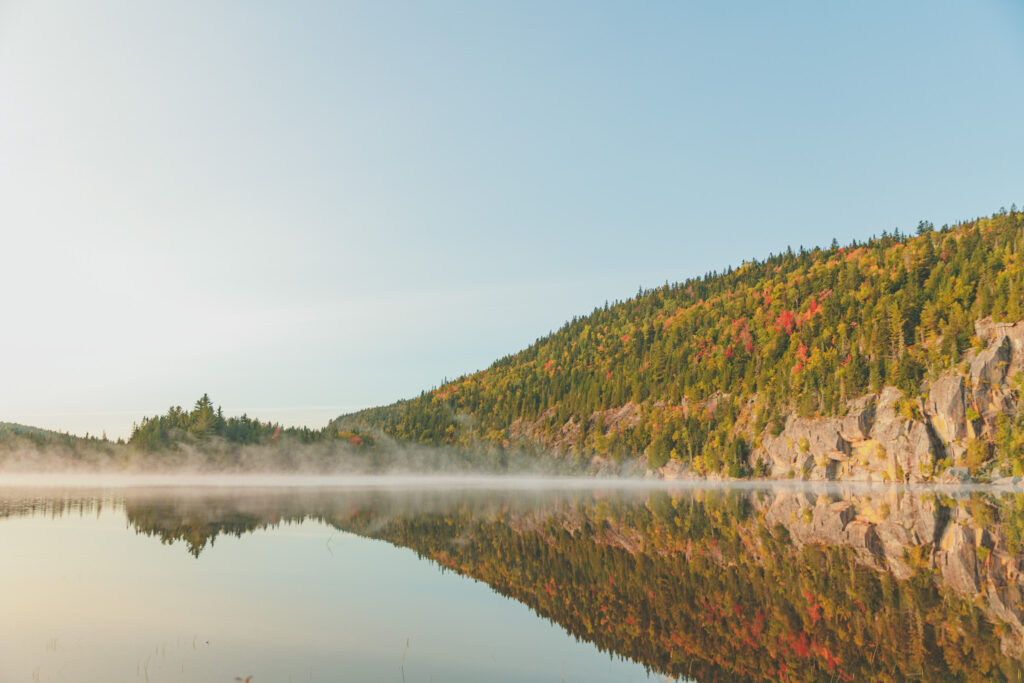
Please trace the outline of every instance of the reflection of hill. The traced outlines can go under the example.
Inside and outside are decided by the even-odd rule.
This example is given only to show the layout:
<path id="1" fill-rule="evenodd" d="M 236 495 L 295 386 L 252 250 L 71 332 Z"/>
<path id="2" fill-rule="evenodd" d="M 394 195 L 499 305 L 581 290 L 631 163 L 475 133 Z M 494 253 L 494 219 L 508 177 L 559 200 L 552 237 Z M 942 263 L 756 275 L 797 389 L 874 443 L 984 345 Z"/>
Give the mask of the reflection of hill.
<path id="1" fill-rule="evenodd" d="M 656 671 L 705 679 L 820 679 L 853 680 L 922 677 L 926 680 L 985 679 L 1009 677 L 1020 669 L 1020 559 L 1010 553 L 1014 538 L 999 521 L 999 507 L 979 497 L 963 501 L 925 501 L 907 496 L 868 496 L 836 501 L 799 495 L 750 497 L 737 493 L 698 497 L 672 496 L 659 491 L 639 505 L 615 500 L 554 507 L 543 513 L 497 519 L 442 519 L 425 517 L 396 520 L 381 536 L 411 547 L 458 572 L 484 580 L 500 592 L 520 600 L 580 638 L 646 664 Z M 918 529 L 935 535 L 914 536 Z"/>
<path id="2" fill-rule="evenodd" d="M 781 491 L 657 491 L 642 493 L 504 493 L 369 489 L 344 491 L 257 491 L 192 494 L 125 492 L 124 506 L 133 527 L 165 541 L 184 540 L 196 556 L 221 533 L 239 534 L 284 522 L 317 519 L 341 529 L 408 547 L 452 571 L 479 579 L 602 649 L 643 662 L 657 672 L 713 680 L 865 680 L 986 680 L 1018 677 L 1024 645 L 1024 560 L 1021 556 L 1024 496 L 914 494 L 894 491 L 852 494 Z M 1 514 L 72 509 L 82 501 L 36 502 L 30 505 L 6 502 Z"/>

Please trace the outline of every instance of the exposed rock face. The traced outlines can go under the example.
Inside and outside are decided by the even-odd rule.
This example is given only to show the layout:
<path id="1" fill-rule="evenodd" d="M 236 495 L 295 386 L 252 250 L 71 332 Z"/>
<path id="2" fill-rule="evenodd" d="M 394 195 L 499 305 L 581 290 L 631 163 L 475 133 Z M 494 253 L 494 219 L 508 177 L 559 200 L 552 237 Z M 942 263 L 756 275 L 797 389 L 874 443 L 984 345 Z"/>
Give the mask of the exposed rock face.
<path id="1" fill-rule="evenodd" d="M 1009 339 L 1011 350 L 1011 360 L 1008 369 L 1008 374 L 1011 378 L 1017 373 L 1024 372 L 1024 321 L 1018 323 L 997 325 L 998 333 L 1004 335 Z"/>
<path id="2" fill-rule="evenodd" d="M 971 391 L 975 408 L 983 419 L 985 427 L 990 427 L 1000 413 L 1009 410 L 1012 405 L 1006 381 L 1011 357 L 1011 344 L 1008 336 L 1001 336 L 998 341 L 977 355 L 970 364 Z"/>
<path id="3" fill-rule="evenodd" d="M 851 402 L 849 414 L 841 420 L 840 434 L 846 441 L 853 441 L 867 439 L 875 420 L 876 398 L 873 394 Z"/>
<path id="4" fill-rule="evenodd" d="M 935 457 L 928 428 L 923 422 L 907 419 L 897 413 L 896 403 L 901 394 L 894 388 L 887 386 L 880 395 L 861 398 L 851 404 L 849 414 L 842 418 L 790 418 L 781 434 L 775 438 L 768 433 L 762 435 L 763 457 L 768 457 L 774 477 L 798 477 L 811 480 L 834 480 L 922 481 L 929 476 Z"/>
<path id="5" fill-rule="evenodd" d="M 898 414 L 895 404 L 900 397 L 900 393 L 895 387 L 886 387 L 879 396 L 876 420 L 869 437 L 881 445 L 887 455 L 887 464 L 892 480 L 919 481 L 931 475 L 934 458 L 927 426 L 923 422 L 905 418 Z"/>
<path id="6" fill-rule="evenodd" d="M 782 477 L 789 476 L 790 472 L 802 478 L 811 475 L 817 467 L 827 468 L 836 454 L 843 459 L 849 454 L 849 444 L 840 434 L 842 420 L 837 418 L 827 419 L 806 419 L 790 416 L 783 431 L 777 438 L 767 434 L 763 441 L 764 446 L 772 462 L 772 471 L 774 476 Z"/>
<path id="7" fill-rule="evenodd" d="M 950 484 L 969 482 L 971 479 L 969 469 L 963 466 L 955 466 L 957 467 L 952 467 L 945 471 L 939 481 L 941 483 L 952 483 Z"/>
<path id="8" fill-rule="evenodd" d="M 975 328 L 976 336 L 989 346 L 998 342 L 1004 337 L 1009 341 L 1011 359 L 1006 373 L 1011 377 L 1018 372 L 1024 371 L 1024 321 L 1013 323 L 994 323 L 990 317 L 975 322 Z"/>
<path id="9" fill-rule="evenodd" d="M 930 419 L 936 434 L 943 444 L 948 445 L 953 442 L 962 440 L 968 436 L 966 421 L 966 391 L 963 377 L 956 374 L 945 374 L 931 384 L 925 412 Z"/>
<path id="10" fill-rule="evenodd" d="M 662 478 L 670 480 L 692 478 L 693 474 L 688 466 L 677 460 L 671 460 L 658 470 Z"/>
<path id="11" fill-rule="evenodd" d="M 1013 324 L 997 324 L 988 319 L 976 322 L 977 336 L 989 344 L 981 352 L 967 356 L 970 362 L 967 378 L 952 370 L 937 378 L 926 388 L 927 400 L 906 399 L 900 410 L 901 393 L 894 387 L 885 387 L 880 393 L 861 397 L 849 403 L 846 416 L 837 418 L 789 418 L 782 432 L 775 437 L 766 430 L 761 436 L 761 446 L 751 453 L 751 460 L 765 460 L 774 478 L 797 478 L 810 480 L 929 481 L 934 479 L 936 462 L 943 457 L 957 464 L 967 449 L 967 441 L 992 434 L 998 415 L 1016 411 L 1017 405 L 1010 383 L 1016 373 L 1024 371 L 1024 321 Z"/>
<path id="12" fill-rule="evenodd" d="M 560 453 L 571 453 L 577 448 L 584 425 L 572 417 L 561 425 L 551 425 L 551 419 L 556 412 L 554 407 L 545 410 L 534 422 L 519 417 L 508 426 L 508 441 L 513 442 L 542 443 L 554 451 Z M 604 424 L 604 434 L 609 434 L 613 431 L 635 427 L 641 421 L 641 407 L 637 404 L 630 402 L 615 408 L 593 412 L 588 421 L 592 427 L 602 420 Z"/>
<path id="13" fill-rule="evenodd" d="M 982 418 L 984 432 L 990 432 L 995 420 L 1001 412 L 1008 412 L 1017 409 L 1009 383 L 1016 374 L 1024 371 L 1024 321 L 1013 323 L 994 323 L 990 317 L 975 322 L 976 335 L 988 346 L 972 360 L 970 367 L 971 393 L 974 407 Z"/>

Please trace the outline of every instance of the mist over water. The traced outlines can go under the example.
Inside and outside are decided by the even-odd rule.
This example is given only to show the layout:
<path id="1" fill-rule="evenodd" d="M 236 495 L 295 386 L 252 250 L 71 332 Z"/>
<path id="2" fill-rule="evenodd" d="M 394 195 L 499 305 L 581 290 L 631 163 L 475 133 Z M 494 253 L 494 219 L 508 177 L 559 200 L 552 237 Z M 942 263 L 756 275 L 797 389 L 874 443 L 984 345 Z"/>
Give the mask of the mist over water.
<path id="1" fill-rule="evenodd" d="M 314 476 L 341 477 L 377 475 L 454 476 L 512 475 L 526 477 L 581 475 L 612 477 L 640 477 L 646 472 L 635 462 L 605 463 L 595 469 L 589 459 L 536 450 L 471 449 L 420 445 L 396 441 L 380 434 L 354 445 L 345 438 L 308 442 L 286 435 L 263 443 L 238 443 L 216 436 L 201 439 L 185 438 L 155 449 L 101 439 L 84 439 L 56 433 L 34 433 L 30 430 L 25 432 L 0 433 L 0 476 L 21 475 L 113 475 L 119 477 L 143 475 L 180 476 L 213 475 L 244 475 L 245 480 L 257 475 L 278 475 L 295 479 Z"/>
<path id="2" fill-rule="evenodd" d="M 522 491 L 571 490 L 647 491 L 651 490 L 798 491 L 810 494 L 847 495 L 858 493 L 899 491 L 929 492 L 957 498 L 968 497 L 978 492 L 1008 493 L 1024 491 L 1024 484 L 894 484 L 875 482 L 814 482 L 763 480 L 709 481 L 701 479 L 663 479 L 652 477 L 617 477 L 593 475 L 554 475 L 543 473 L 494 474 L 470 472 L 405 472 L 323 474 L 267 471 L 221 472 L 187 471 L 147 472 L 91 470 L 16 470 L 0 470 L 0 492 L 5 487 L 33 489 L 165 489 L 288 489 L 292 488 L 338 490 L 363 488 L 436 490 L 443 491 L 469 489 Z"/>
<path id="3" fill-rule="evenodd" d="M 631 481 L 554 477 L 425 476 L 258 476 L 0 477 L 0 546 L 5 549 L 0 610 L 19 619 L 0 621 L 0 680 L 54 680 L 72 670 L 77 681 L 142 680 L 289 680 L 356 680 L 499 680 L 641 680 L 647 676 L 704 680 L 864 680 L 885 672 L 931 680 L 1016 678 L 1024 648 L 1024 493 L 862 485 Z"/>
<path id="4" fill-rule="evenodd" d="M 530 475 L 505 475 L 425 473 L 357 474 L 302 474 L 256 473 L 208 474 L 187 472 L 147 474 L 142 473 L 68 472 L 2 472 L 0 476 L 0 486 L 48 489 L 74 488 L 91 489 L 155 488 L 272 489 L 304 488 L 315 489 L 347 489 L 360 488 L 450 490 L 469 489 L 528 490 L 591 489 L 598 487 L 617 489 L 684 488 L 705 484 L 697 481 L 666 481 L 654 479 L 624 479 L 601 477 Z"/>

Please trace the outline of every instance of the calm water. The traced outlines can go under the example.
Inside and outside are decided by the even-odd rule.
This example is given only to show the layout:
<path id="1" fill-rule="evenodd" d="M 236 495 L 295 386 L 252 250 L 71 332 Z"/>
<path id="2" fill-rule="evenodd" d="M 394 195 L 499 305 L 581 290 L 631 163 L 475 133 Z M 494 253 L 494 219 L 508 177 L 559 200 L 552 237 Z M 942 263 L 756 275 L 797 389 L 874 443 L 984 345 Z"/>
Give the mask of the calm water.
<path id="1" fill-rule="evenodd" d="M 640 488 L 440 486 L 393 485 L 363 481 L 358 486 L 41 488 L 21 486 L 0 489 L 0 681 L 235 681 L 445 681 L 842 680 L 1020 680 L 1024 638 L 1024 495 L 829 488 Z"/>

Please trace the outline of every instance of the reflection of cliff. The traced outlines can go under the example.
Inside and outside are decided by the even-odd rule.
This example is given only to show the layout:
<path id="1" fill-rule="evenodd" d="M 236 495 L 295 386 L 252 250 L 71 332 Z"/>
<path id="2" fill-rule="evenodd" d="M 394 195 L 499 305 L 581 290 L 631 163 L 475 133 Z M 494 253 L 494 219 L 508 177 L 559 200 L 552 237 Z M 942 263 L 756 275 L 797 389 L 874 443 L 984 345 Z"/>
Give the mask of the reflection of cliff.
<path id="1" fill-rule="evenodd" d="M 451 571 L 481 580 L 598 647 L 641 662 L 660 673 L 710 680 L 906 680 L 985 680 L 1015 678 L 1023 671 L 1024 621 L 1024 497 L 882 491 L 861 493 L 791 489 L 756 491 L 654 491 L 641 494 L 434 492 L 412 491 L 256 492 L 191 495 L 129 495 L 123 504 L 134 528 L 167 541 L 184 540 L 196 555 L 220 533 L 238 534 L 283 522 L 315 518 L 342 529 L 408 547 Z"/>
<path id="2" fill-rule="evenodd" d="M 644 663 L 659 672 L 708 679 L 864 680 L 868 679 L 987 680 L 1012 676 L 1020 670 L 1020 560 L 1010 552 L 1016 541 L 998 523 L 999 509 L 981 497 L 962 502 L 879 496 L 848 499 L 787 494 L 747 497 L 737 493 L 700 499 L 654 493 L 641 505 L 604 501 L 557 508 L 541 514 L 490 520 L 413 518 L 395 521 L 381 536 L 411 547 L 455 571 L 479 578 L 558 623 L 579 638 Z"/>
<path id="3" fill-rule="evenodd" d="M 980 495 L 953 500 L 934 496 L 924 497 L 894 492 L 849 500 L 793 494 L 778 497 L 765 509 L 765 523 L 782 525 L 796 546 L 812 545 L 853 549 L 857 562 L 886 572 L 898 580 L 911 581 L 918 575 L 930 576 L 940 589 L 972 602 L 996 628 L 1004 653 L 1019 658 L 1024 651 L 1024 558 L 1019 554 L 1021 541 L 1020 496 L 993 499 Z"/>

